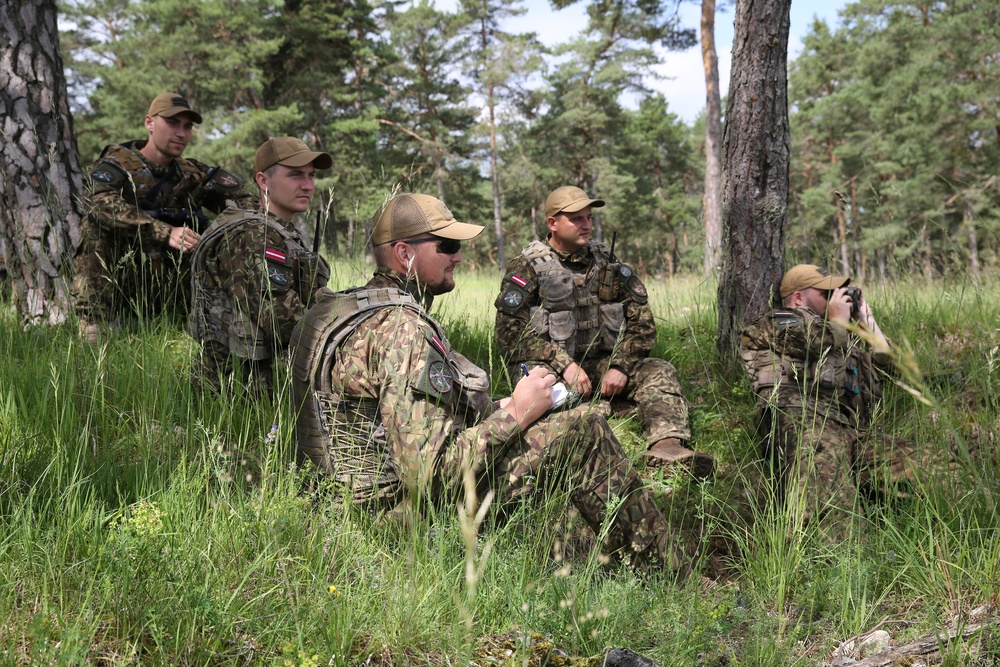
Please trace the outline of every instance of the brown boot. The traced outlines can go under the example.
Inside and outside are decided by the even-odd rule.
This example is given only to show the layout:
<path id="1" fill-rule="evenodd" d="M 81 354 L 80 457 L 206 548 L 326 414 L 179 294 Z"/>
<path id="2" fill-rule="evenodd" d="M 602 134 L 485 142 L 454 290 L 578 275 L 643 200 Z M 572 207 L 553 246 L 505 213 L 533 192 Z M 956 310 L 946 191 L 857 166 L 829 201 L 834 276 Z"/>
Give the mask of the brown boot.
<path id="1" fill-rule="evenodd" d="M 85 320 L 79 320 L 79 333 L 82 339 L 90 345 L 96 347 L 102 343 L 102 334 L 100 328 L 97 324 L 89 323 Z"/>
<path id="2" fill-rule="evenodd" d="M 666 438 L 653 443 L 644 454 L 648 459 L 647 465 L 651 467 L 665 467 L 679 465 L 687 467 L 696 480 L 710 479 L 714 474 L 715 463 L 713 457 L 707 454 L 693 451 L 683 446 L 683 441 L 678 438 Z"/>

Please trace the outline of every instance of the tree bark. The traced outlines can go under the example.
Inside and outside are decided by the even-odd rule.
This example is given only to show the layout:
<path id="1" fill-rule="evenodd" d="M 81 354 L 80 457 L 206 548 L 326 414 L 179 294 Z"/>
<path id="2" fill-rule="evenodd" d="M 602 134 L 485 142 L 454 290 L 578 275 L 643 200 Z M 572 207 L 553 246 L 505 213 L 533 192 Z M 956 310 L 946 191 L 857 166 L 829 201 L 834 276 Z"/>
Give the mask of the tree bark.
<path id="1" fill-rule="evenodd" d="M 716 0 L 702 0 L 701 29 L 701 43 L 706 85 L 706 133 L 705 154 L 706 160 L 703 205 L 705 232 L 705 247 L 704 270 L 706 276 L 711 276 L 718 270 L 722 240 L 722 134 L 718 60 L 714 39 Z"/>
<path id="2" fill-rule="evenodd" d="M 68 277 L 73 256 L 80 242 L 82 178 L 67 96 L 66 84 L 58 40 L 56 0 L 24 0 L 0 5 L 0 165 L 0 234 L 7 240 L 7 264 L 23 324 L 59 324 L 65 322 L 72 310 Z"/>
<path id="3" fill-rule="evenodd" d="M 724 134 L 723 207 L 725 225 L 718 291 L 718 349 L 723 366 L 731 368 L 736 361 L 739 332 L 744 323 L 760 317 L 769 309 L 773 287 L 780 279 L 783 271 L 789 176 L 790 139 L 787 106 L 787 48 L 791 0 L 739 0 L 736 7 L 733 61 Z"/>

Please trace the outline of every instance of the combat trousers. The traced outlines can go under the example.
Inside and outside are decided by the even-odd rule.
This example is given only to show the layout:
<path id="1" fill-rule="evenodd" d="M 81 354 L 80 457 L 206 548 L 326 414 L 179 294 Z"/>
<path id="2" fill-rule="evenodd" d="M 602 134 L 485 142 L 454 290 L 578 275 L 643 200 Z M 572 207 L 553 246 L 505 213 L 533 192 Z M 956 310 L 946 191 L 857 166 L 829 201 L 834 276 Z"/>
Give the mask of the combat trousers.
<path id="1" fill-rule="evenodd" d="M 765 460 L 770 462 L 775 477 L 777 498 L 802 526 L 817 521 L 823 534 L 834 541 L 842 537 L 852 521 L 862 515 L 861 500 L 883 501 L 908 493 L 919 485 L 919 469 L 933 464 L 919 459 L 912 444 L 896 439 L 873 437 L 868 432 L 848 425 L 808 407 L 793 406 L 762 408 L 757 430 L 765 446 Z"/>
<path id="2" fill-rule="evenodd" d="M 636 553 L 675 565 L 667 520 L 657 506 L 652 495 L 632 467 L 606 419 L 587 404 L 543 418 L 530 427 L 484 470 L 481 480 L 496 491 L 501 502 L 514 501 L 548 489 L 567 489 L 574 505 L 598 536 L 605 521 L 610 521 L 610 529 L 605 548 L 612 552 L 626 547 Z"/>
<path id="3" fill-rule="evenodd" d="M 667 360 L 651 357 L 641 361 L 633 368 L 623 393 L 614 399 L 613 406 L 617 409 L 620 403 L 625 402 L 627 408 L 634 404 L 643 428 L 643 437 L 649 445 L 666 438 L 678 438 L 687 443 L 691 437 L 688 404 L 682 393 L 677 371 Z M 607 367 L 607 358 L 586 359 L 581 365 L 591 379 L 594 394 L 599 393 L 601 376 Z M 526 367 L 544 366 L 557 376 L 562 376 L 546 363 L 529 361 Z"/>

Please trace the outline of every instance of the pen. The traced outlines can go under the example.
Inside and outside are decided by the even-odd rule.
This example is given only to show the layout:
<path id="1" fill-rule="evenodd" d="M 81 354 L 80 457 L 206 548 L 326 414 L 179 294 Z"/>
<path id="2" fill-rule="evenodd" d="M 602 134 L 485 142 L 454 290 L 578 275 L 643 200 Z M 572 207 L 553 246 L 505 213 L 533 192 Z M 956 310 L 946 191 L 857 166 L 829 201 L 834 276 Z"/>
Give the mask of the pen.
<path id="1" fill-rule="evenodd" d="M 529 372 L 527 367 L 526 364 L 522 363 L 521 362 L 520 367 L 520 368 L 523 374 L 523 376 L 528 376 Z"/>

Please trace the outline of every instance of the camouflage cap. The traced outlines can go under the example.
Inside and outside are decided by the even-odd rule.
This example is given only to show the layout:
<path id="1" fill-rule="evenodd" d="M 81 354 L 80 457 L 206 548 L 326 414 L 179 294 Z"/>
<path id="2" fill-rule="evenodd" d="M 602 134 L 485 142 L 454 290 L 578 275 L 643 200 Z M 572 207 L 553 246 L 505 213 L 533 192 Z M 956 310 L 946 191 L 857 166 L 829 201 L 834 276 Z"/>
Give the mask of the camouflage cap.
<path id="1" fill-rule="evenodd" d="M 800 264 L 788 270 L 784 275 L 780 284 L 780 296 L 784 298 L 797 291 L 809 288 L 815 288 L 821 290 L 830 290 L 847 285 L 850 281 L 850 277 L 834 276 L 825 268 L 810 264 Z"/>
<path id="2" fill-rule="evenodd" d="M 573 186 L 562 186 L 550 193 L 545 202 L 545 213 L 547 217 L 553 217 L 560 213 L 571 213 L 579 211 L 587 207 L 605 207 L 605 201 L 598 199 L 591 199 L 583 189 Z"/>
<path id="3" fill-rule="evenodd" d="M 411 238 L 423 234 L 431 234 L 438 237 L 459 240 L 472 239 L 483 231 L 483 226 L 457 221 L 444 203 L 435 197 L 421 194 L 400 194 L 391 198 L 377 210 L 372 219 L 372 246 Z"/>
<path id="4" fill-rule="evenodd" d="M 171 118 L 180 114 L 185 113 L 190 114 L 195 123 L 201 123 L 203 119 L 200 113 L 193 109 L 186 98 L 176 93 L 168 92 L 157 96 L 151 103 L 147 113 L 148 116 L 153 117 L 158 115 L 167 118 Z"/>
<path id="5" fill-rule="evenodd" d="M 307 145 L 299 139 L 292 137 L 276 137 L 268 140 L 257 149 L 254 159 L 254 173 L 262 172 L 274 165 L 279 164 L 290 167 L 300 167 L 311 163 L 318 169 L 328 169 L 333 165 L 332 156 L 327 153 L 311 151 Z"/>

